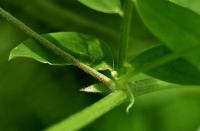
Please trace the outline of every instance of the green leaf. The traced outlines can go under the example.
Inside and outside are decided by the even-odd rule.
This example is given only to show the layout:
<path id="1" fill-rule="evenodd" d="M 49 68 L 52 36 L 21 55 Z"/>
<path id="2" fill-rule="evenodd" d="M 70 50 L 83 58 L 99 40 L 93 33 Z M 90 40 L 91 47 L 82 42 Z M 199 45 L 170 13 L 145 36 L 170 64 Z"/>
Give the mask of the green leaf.
<path id="1" fill-rule="evenodd" d="M 97 11 L 103 12 L 106 13 L 117 13 L 121 15 L 122 13 L 121 7 L 121 3 L 120 0 L 77 0 L 88 7 Z"/>
<path id="2" fill-rule="evenodd" d="M 107 49 L 106 51 L 107 46 L 101 41 L 91 36 L 73 32 L 59 32 L 57 33 L 51 33 L 43 35 L 43 36 L 62 49 L 73 56 L 78 59 L 82 62 L 91 66 L 101 68 L 101 70 L 110 69 L 110 65 L 108 65 L 110 59 L 111 61 L 111 55 L 104 56 L 106 55 Z M 33 39 L 29 39 L 23 42 L 11 51 L 9 59 L 12 59 L 18 57 L 24 57 L 31 58 L 40 62 L 45 63 L 52 65 L 70 65 L 71 63 L 67 62 L 69 61 L 64 60 L 39 44 L 34 40 Z M 101 67 L 102 63 L 104 63 L 103 66 L 102 65 Z"/>
<path id="3" fill-rule="evenodd" d="M 185 8 L 179 6 L 168 1 L 164 0 L 137 0 L 137 8 L 142 19 L 147 27 L 162 41 L 166 44 L 169 49 L 177 55 L 181 57 L 186 59 L 189 63 L 193 64 L 199 71 L 200 67 L 200 16 L 197 14 Z M 182 70 L 184 76 L 186 72 L 190 72 L 192 70 L 190 68 L 186 68 Z M 182 65 L 180 61 L 177 63 L 172 67 L 177 66 L 181 67 Z M 169 76 L 173 75 L 174 74 L 170 74 Z M 199 82 L 195 83 L 193 84 L 199 84 L 197 83 Z M 156 3 L 157 4 L 152 4 L 152 3 Z"/>
<path id="4" fill-rule="evenodd" d="M 180 88 L 181 90 L 185 90 L 186 88 L 187 92 L 189 88 L 194 94 L 194 90 L 196 91 L 198 90 L 200 86 L 198 85 L 190 86 L 192 85 L 182 85 L 178 84 L 170 83 L 157 79 L 154 78 L 145 74 L 141 73 L 142 74 L 139 74 L 130 78 L 130 82 L 128 84 L 130 88 L 134 94 L 136 96 L 140 96 L 145 94 L 152 93 L 156 91 L 159 91 L 169 89 L 176 89 Z"/>
<path id="5" fill-rule="evenodd" d="M 80 90 L 81 91 L 89 93 L 94 93 L 107 94 L 111 93 L 111 92 L 108 87 L 107 88 L 104 84 L 100 83 L 97 83 L 99 84 L 94 84 Z"/>
<path id="6" fill-rule="evenodd" d="M 175 87 L 183 87 L 182 85 L 174 84 L 170 83 L 157 79 L 154 78 L 145 74 L 141 73 L 141 74 L 135 76 L 131 78 L 130 79 L 129 83 L 128 84 L 129 87 L 134 94 L 135 95 L 137 96 L 145 94 L 151 92 L 158 91 L 164 89 L 169 89 Z"/>
<path id="7" fill-rule="evenodd" d="M 145 71 L 145 73 L 151 76 L 167 82 L 182 84 L 187 85 L 200 85 L 200 71 L 192 64 L 183 58 L 177 58 L 165 63 L 166 64 L 160 64 L 159 65 L 160 61 L 164 60 L 166 56 L 173 56 L 174 54 L 167 46 L 163 45 L 157 45 L 147 50 L 146 50 L 139 55 L 137 56 L 130 62 L 134 70 L 138 70 Z M 146 72 L 146 70 L 144 70 L 149 67 L 151 67 L 148 71 L 148 68 Z"/>
<path id="8" fill-rule="evenodd" d="M 200 14 L 200 0 L 168 0 L 174 3 L 179 5 L 180 6 L 187 8 L 199 14 Z"/>

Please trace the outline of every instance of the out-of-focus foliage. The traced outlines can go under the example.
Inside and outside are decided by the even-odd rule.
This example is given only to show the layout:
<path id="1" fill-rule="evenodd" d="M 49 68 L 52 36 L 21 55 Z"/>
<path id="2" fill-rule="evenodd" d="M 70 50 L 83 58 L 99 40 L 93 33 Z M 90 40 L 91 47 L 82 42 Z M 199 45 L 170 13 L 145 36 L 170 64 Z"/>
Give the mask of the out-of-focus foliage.
<path id="1" fill-rule="evenodd" d="M 200 69 L 200 58 L 199 60 L 200 54 L 200 49 L 200 38 L 199 40 L 200 34 L 200 26 L 199 28 L 200 20 L 200 15 L 197 14 L 185 8 L 183 8 L 168 1 L 162 0 L 138 0 L 137 5 L 139 13 L 141 16 L 145 24 L 152 32 L 154 34 L 161 40 L 174 52 L 178 54 L 182 57 L 184 58 L 199 69 Z M 153 4 L 152 3 L 158 3 L 156 4 L 151 5 Z"/>
<path id="2" fill-rule="evenodd" d="M 79 92 L 80 89 L 96 82 L 93 79 L 78 69 L 71 67 L 67 70 L 66 67 L 53 67 L 30 60 L 25 59 L 16 60 L 8 62 L 9 51 L 19 43 L 28 38 L 14 27 L 8 24 L 2 19 L 0 19 L 0 131 L 34 131 L 43 129 L 78 111 L 97 100 L 102 96 L 90 95 L 87 93 Z M 197 130 L 200 125 L 200 89 L 187 88 L 189 89 L 176 89 L 157 92 L 142 96 L 136 98 L 136 103 L 132 111 L 127 115 L 125 111 L 125 105 L 114 110 L 87 127 L 82 131 L 108 131 L 112 130 L 117 131 L 153 131 L 157 130 L 168 131 L 184 131 Z M 0 0 L 0 5 L 5 8 L 18 18 L 35 30 L 41 33 L 55 32 L 60 31 L 75 31 L 93 35 L 106 41 L 111 47 L 114 52 L 118 45 L 119 16 L 100 13 L 89 9 L 78 2 L 73 0 L 61 1 L 63 0 L 35 0 L 31 1 L 25 0 Z M 131 36 L 130 50 L 129 57 L 137 54 L 158 41 L 150 34 L 134 11 L 133 17 L 133 32 Z M 113 57 L 116 58 L 116 52 Z"/>
<path id="3" fill-rule="evenodd" d="M 176 4 L 191 10 L 199 14 L 200 14 L 200 7 L 199 9 L 200 1 L 198 0 L 168 0 Z"/>
<path id="4" fill-rule="evenodd" d="M 166 46 L 162 44 L 161 45 L 157 45 L 146 50 L 141 54 L 135 57 L 131 62 L 132 68 L 134 68 L 136 70 L 146 71 L 146 73 L 154 77 L 168 82 L 181 84 L 186 85 L 199 85 L 200 83 L 199 78 L 200 80 L 200 72 L 197 67 L 196 67 L 187 61 L 183 58 L 176 58 L 177 56 L 177 54 L 172 51 Z M 165 61 L 169 61 L 170 62 L 165 62 Z M 159 65 L 161 66 L 156 66 Z M 146 70 L 149 69 L 151 70 Z"/>
<path id="5" fill-rule="evenodd" d="M 107 13 L 116 13 L 120 14 L 122 13 L 120 0 L 108 0 L 110 1 L 106 0 L 80 0 L 78 1 L 85 5 L 91 8 L 92 9 L 102 12 Z"/>

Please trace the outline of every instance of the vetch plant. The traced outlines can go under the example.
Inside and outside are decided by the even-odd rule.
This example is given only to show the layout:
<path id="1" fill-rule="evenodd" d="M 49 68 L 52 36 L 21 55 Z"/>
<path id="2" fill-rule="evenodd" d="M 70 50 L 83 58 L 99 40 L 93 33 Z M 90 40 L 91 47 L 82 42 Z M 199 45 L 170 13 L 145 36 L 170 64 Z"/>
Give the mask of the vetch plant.
<path id="1" fill-rule="evenodd" d="M 20 44 L 11 51 L 9 59 L 21 57 L 31 58 L 42 63 L 46 63 L 50 65 L 58 66 L 74 65 L 100 81 L 97 83 L 88 87 L 81 89 L 81 91 L 95 93 L 101 93 L 107 96 L 92 105 L 45 130 L 50 131 L 68 131 L 79 130 L 92 122 L 104 114 L 123 103 L 128 101 L 127 113 L 133 105 L 136 96 L 143 95 L 147 93 L 163 89 L 176 88 L 185 88 L 198 87 L 200 83 L 200 31 L 200 12 L 197 6 L 198 2 L 194 0 L 122 0 L 80 0 L 76 1 L 79 2 L 94 10 L 105 13 L 116 14 L 121 18 L 120 40 L 120 44 L 118 48 L 118 59 L 114 63 L 112 53 L 107 44 L 107 43 L 93 36 L 76 32 L 57 32 L 40 35 L 22 22 L 0 7 L 0 15 L 12 24 L 31 37 L 27 40 L 26 40 Z M 136 7 L 139 15 L 148 29 L 161 41 L 161 44 L 154 45 L 150 48 L 145 50 L 134 58 L 128 59 L 127 57 L 129 44 L 135 44 L 130 42 L 130 36 L 133 7 Z M 101 72 L 106 70 L 109 71 L 110 75 L 101 73 Z M 188 2 L 194 3 L 189 5 Z"/>

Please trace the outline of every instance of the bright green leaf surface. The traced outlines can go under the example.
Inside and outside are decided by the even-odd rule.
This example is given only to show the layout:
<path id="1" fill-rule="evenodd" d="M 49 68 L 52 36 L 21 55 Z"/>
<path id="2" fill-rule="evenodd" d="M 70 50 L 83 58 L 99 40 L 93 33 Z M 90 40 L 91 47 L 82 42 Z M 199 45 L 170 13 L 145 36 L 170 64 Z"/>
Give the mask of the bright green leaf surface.
<path id="1" fill-rule="evenodd" d="M 100 68 L 103 70 L 109 68 L 109 64 L 105 63 L 105 58 L 107 61 L 109 56 L 104 56 L 104 51 L 105 47 L 103 48 L 101 47 L 105 46 L 104 43 L 97 39 L 93 37 L 86 35 L 78 33 L 72 32 L 57 32 L 59 33 L 55 33 L 45 34 L 44 37 L 46 38 L 68 53 L 69 53 L 81 61 L 89 65 Z M 47 49 L 43 47 L 32 39 L 28 39 L 12 50 L 10 54 L 10 59 L 12 59 L 18 57 L 26 57 L 31 58 L 43 63 L 47 63 L 51 65 L 70 65 L 69 61 L 64 60 L 58 56 L 57 56 Z M 104 63 L 102 68 L 102 63 Z"/>
<path id="2" fill-rule="evenodd" d="M 195 12 L 200 14 L 200 0 L 168 0 L 170 1 L 181 6 L 189 9 Z"/>
<path id="3" fill-rule="evenodd" d="M 187 59 L 190 63 L 194 65 L 200 70 L 200 17 L 199 15 L 187 9 L 174 4 L 168 1 L 162 0 L 138 0 L 137 3 L 137 7 L 142 18 L 147 27 L 161 40 L 169 47 L 169 49 L 183 57 Z M 182 71 L 182 72 L 184 72 L 183 76 L 184 75 L 188 74 L 185 72 L 189 72 L 192 70 L 186 66 L 187 68 L 184 67 Z M 182 62 L 177 62 L 180 64 L 174 63 L 172 70 L 174 70 L 174 66 L 178 66 L 177 68 L 182 66 Z M 173 74 L 175 74 L 175 70 L 174 72 Z M 172 74 L 168 75 L 171 76 L 172 75 Z"/>
<path id="4" fill-rule="evenodd" d="M 149 70 L 144 72 L 149 75 L 160 79 L 169 82 L 182 84 L 189 85 L 199 85 L 200 83 L 200 71 L 193 65 L 184 59 L 182 58 L 179 58 L 175 59 L 162 65 L 156 66 Z M 142 70 L 147 66 L 152 63 L 156 63 L 161 60 L 165 58 L 164 57 L 171 55 L 173 55 L 173 52 L 167 47 L 163 45 L 157 45 L 159 46 L 155 46 L 145 51 L 139 55 L 131 61 L 131 64 L 135 70 Z"/>
<path id="5" fill-rule="evenodd" d="M 94 84 L 87 87 L 81 89 L 80 91 L 86 92 L 89 93 L 93 93 L 108 94 L 112 92 L 105 86 L 105 85 L 101 83 L 96 83 L 98 84 Z"/>
<path id="6" fill-rule="evenodd" d="M 115 13 L 122 14 L 121 5 L 120 0 L 80 0 L 78 1 L 87 6 L 88 6 L 88 7 L 101 12 L 108 13 Z"/>

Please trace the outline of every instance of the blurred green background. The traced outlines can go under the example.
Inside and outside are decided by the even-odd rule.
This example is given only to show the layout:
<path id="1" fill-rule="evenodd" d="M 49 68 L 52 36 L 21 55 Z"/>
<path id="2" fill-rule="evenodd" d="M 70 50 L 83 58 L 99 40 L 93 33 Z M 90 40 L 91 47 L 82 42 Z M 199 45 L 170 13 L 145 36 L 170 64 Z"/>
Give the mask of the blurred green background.
<path id="1" fill-rule="evenodd" d="M 18 59 L 8 62 L 9 52 L 13 48 L 28 37 L 7 22 L 0 18 L 0 131 L 38 131 L 44 129 L 57 122 L 58 122 L 76 112 L 93 103 L 103 97 L 100 95 L 89 94 L 78 91 L 82 88 L 96 82 L 93 78 L 89 76 L 80 70 L 71 66 L 69 67 L 63 67 L 51 66 L 28 59 Z M 82 130 L 85 131 L 197 131 L 200 126 L 200 89 L 173 89 L 156 92 L 142 96 L 136 98 L 136 102 L 132 110 L 128 115 L 125 111 L 126 104 L 123 105 L 113 110 Z M 111 48 L 116 59 L 119 37 L 119 29 L 120 17 L 116 15 L 105 14 L 94 11 L 82 5 L 75 0 L 19 0 L 0 0 L 0 5 L 39 33 L 44 33 L 64 31 L 75 31 L 94 35 L 106 41 Z M 154 44 L 158 43 L 158 40 L 145 28 L 135 10 L 133 16 L 133 22 L 129 52 L 129 58 L 133 57 Z"/>

